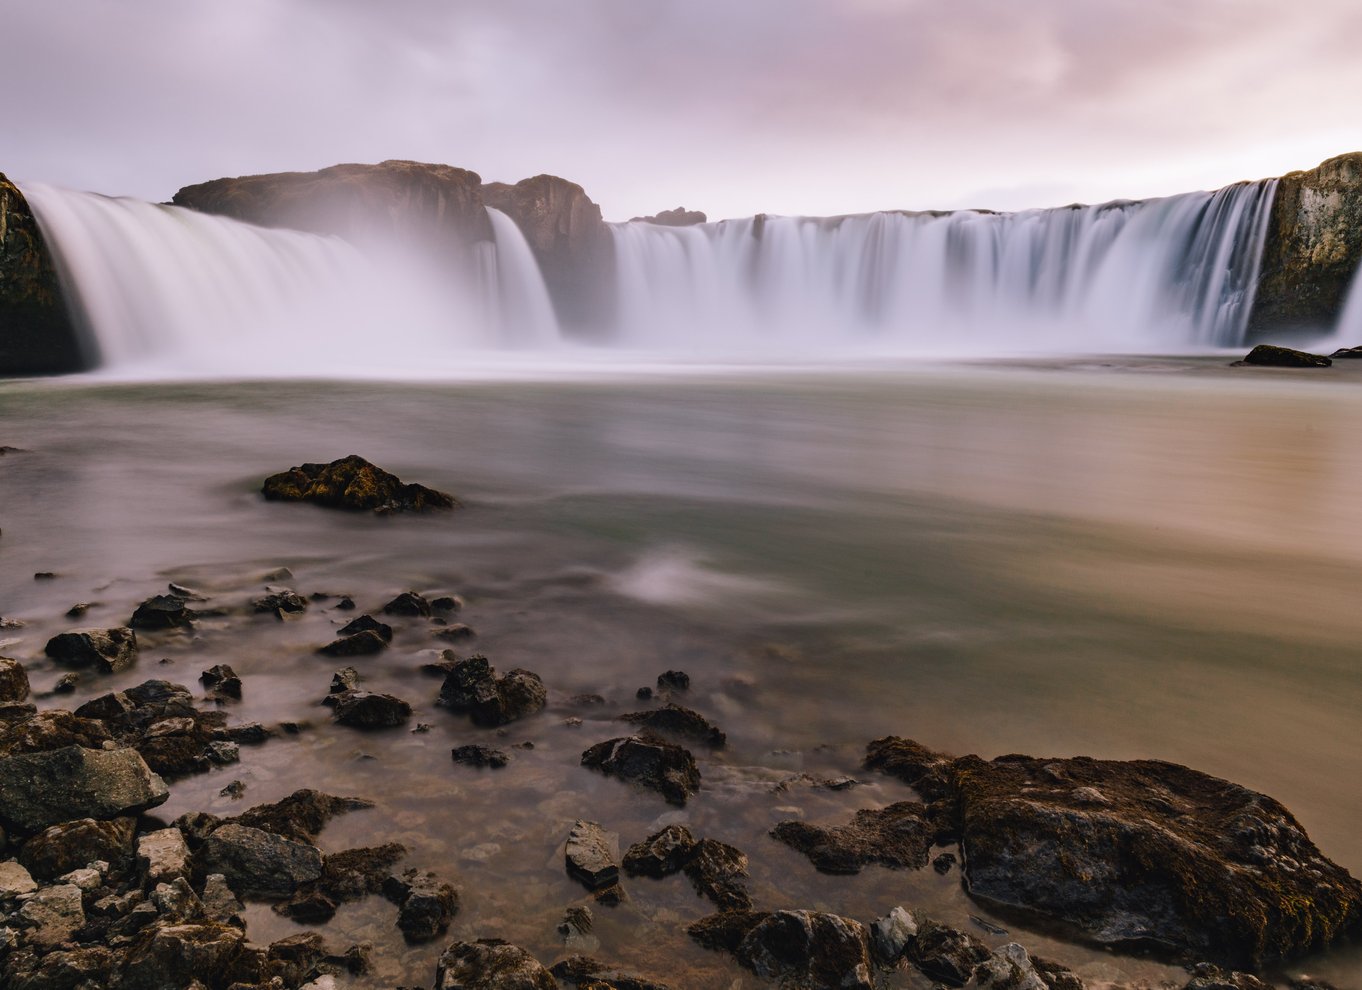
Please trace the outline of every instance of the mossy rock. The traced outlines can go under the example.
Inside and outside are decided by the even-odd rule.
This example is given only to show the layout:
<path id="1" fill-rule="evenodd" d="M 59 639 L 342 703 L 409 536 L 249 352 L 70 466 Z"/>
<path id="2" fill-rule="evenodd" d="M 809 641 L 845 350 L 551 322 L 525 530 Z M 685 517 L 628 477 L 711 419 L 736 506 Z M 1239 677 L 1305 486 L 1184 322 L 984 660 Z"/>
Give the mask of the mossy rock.
<path id="1" fill-rule="evenodd" d="M 408 484 L 357 455 L 350 455 L 328 464 L 306 463 L 269 477 L 263 482 L 262 493 L 267 500 L 306 501 L 332 508 L 381 513 L 410 511 L 417 512 L 455 508 L 459 504 L 453 496 L 418 484 Z"/>

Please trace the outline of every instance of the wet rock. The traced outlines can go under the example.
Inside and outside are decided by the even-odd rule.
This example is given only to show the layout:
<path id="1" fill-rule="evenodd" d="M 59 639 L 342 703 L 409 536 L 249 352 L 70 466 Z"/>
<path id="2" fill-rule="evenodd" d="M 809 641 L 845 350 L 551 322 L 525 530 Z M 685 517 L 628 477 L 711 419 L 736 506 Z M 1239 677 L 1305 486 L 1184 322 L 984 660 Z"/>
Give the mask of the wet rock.
<path id="1" fill-rule="evenodd" d="M 150 899 L 162 919 L 178 921 L 190 920 L 201 916 L 203 912 L 203 905 L 184 877 L 179 877 L 170 882 L 162 882 L 155 885 L 150 895 Z"/>
<path id="2" fill-rule="evenodd" d="M 409 943 L 422 943 L 432 941 L 446 931 L 459 906 L 458 896 L 453 887 L 441 881 L 433 873 L 408 870 L 400 876 L 391 876 L 384 882 L 383 892 L 388 899 L 399 906 L 397 925 Z"/>
<path id="3" fill-rule="evenodd" d="M 635 697 L 640 700 L 647 700 L 652 699 L 654 693 L 653 690 L 650 686 L 644 686 L 637 689 Z"/>
<path id="4" fill-rule="evenodd" d="M 242 683 L 240 678 L 230 666 L 223 664 L 218 664 L 204 671 L 200 676 L 200 680 L 207 689 L 226 696 L 239 699 L 242 695 Z"/>
<path id="5" fill-rule="evenodd" d="M 885 737 L 868 744 L 864 765 L 867 769 L 876 770 L 896 778 L 914 789 L 927 801 L 935 801 L 954 796 L 956 792 L 956 765 L 953 757 L 930 750 L 915 741 L 897 737 Z"/>
<path id="6" fill-rule="evenodd" d="M 338 903 L 358 900 L 368 895 L 381 893 L 395 866 L 406 854 L 406 848 L 398 843 L 390 843 L 379 846 L 352 848 L 326 856 L 319 888 Z"/>
<path id="7" fill-rule="evenodd" d="M 253 612 L 260 614 L 269 613 L 274 615 L 281 620 L 302 615 L 308 608 L 308 601 L 297 593 L 287 589 L 284 589 L 251 601 Z"/>
<path id="8" fill-rule="evenodd" d="M 82 891 L 73 884 L 61 884 L 42 888 L 23 904 L 17 913 L 18 922 L 27 929 L 27 940 L 41 947 L 52 948 L 68 940 L 85 925 Z"/>
<path id="9" fill-rule="evenodd" d="M 289 900 L 275 905 L 274 910 L 300 924 L 307 925 L 317 925 L 326 923 L 334 917 L 338 907 L 338 902 L 318 887 L 309 887 L 295 893 Z"/>
<path id="10" fill-rule="evenodd" d="M 498 939 L 480 939 L 474 942 L 456 941 L 447 947 L 438 959 L 434 990 L 557 990 L 557 985 L 549 971 L 525 950 Z"/>
<path id="11" fill-rule="evenodd" d="M 137 640 L 134 632 L 125 626 L 102 630 L 96 629 L 77 630 L 60 634 L 49 640 L 45 647 L 45 654 L 58 663 L 75 668 L 92 668 L 105 673 L 119 672 L 131 666 L 137 657 Z"/>
<path id="12" fill-rule="evenodd" d="M 433 631 L 432 635 L 439 639 L 451 641 L 459 641 L 473 638 L 477 635 L 473 627 L 460 623 L 453 623 Z"/>
<path id="13" fill-rule="evenodd" d="M 782 987 L 800 990 L 825 990 L 829 988 L 872 990 L 867 931 L 859 922 L 835 915 L 806 911 L 753 912 L 739 910 L 706 917 L 688 927 L 689 935 L 706 948 L 729 951 L 739 963 L 764 978 L 779 980 Z"/>
<path id="14" fill-rule="evenodd" d="M 1317 367 L 1330 367 L 1333 361 L 1327 357 L 1289 348 L 1267 344 L 1258 344 L 1242 360 L 1234 363 L 1236 365 L 1249 365 L 1302 368 Z"/>
<path id="15" fill-rule="evenodd" d="M 896 906 L 885 916 L 878 919 L 872 923 L 869 930 L 870 946 L 874 958 L 882 967 L 893 967 L 904 954 L 907 948 L 916 937 L 918 930 L 917 920 L 913 913 L 900 906 Z"/>
<path id="16" fill-rule="evenodd" d="M 499 726 L 534 714 L 543 709 L 547 701 L 547 692 L 538 675 L 524 669 L 516 669 L 501 677 L 496 677 L 496 671 L 484 656 L 475 656 L 456 662 L 446 677 L 440 692 L 441 703 L 452 711 L 469 715 L 475 724 L 486 726 Z"/>
<path id="17" fill-rule="evenodd" d="M 205 915 L 208 919 L 240 928 L 244 930 L 244 906 L 222 874 L 210 874 L 205 878 L 200 897 Z"/>
<path id="18" fill-rule="evenodd" d="M 322 875 L 323 860 L 321 852 L 314 846 L 257 829 L 235 824 L 227 824 L 216 829 L 204 842 L 195 857 L 196 868 L 203 874 L 222 873 L 238 895 L 271 898 L 285 898 L 295 893 L 300 886 L 317 881 Z"/>
<path id="19" fill-rule="evenodd" d="M 255 806 L 230 821 L 305 843 L 312 842 L 331 818 L 347 812 L 372 808 L 374 803 L 358 798 L 333 796 L 311 789 L 302 789 L 277 802 Z"/>
<path id="20" fill-rule="evenodd" d="M 1034 956 L 1030 958 L 1036 971 L 1044 981 L 1050 990 L 1086 990 L 1083 980 L 1071 970 L 1058 963 Z"/>
<path id="21" fill-rule="evenodd" d="M 328 464 L 306 463 L 265 479 L 261 492 L 267 500 L 305 501 L 331 508 L 382 513 L 406 511 L 419 512 L 456 507 L 458 503 L 452 496 L 417 484 L 408 484 L 355 454 Z"/>
<path id="22" fill-rule="evenodd" d="M 962 987 L 969 981 L 976 967 L 991 956 L 989 948 L 973 936 L 925 918 L 918 922 L 916 935 L 907 946 L 907 956 L 921 972 L 947 986 Z"/>
<path id="23" fill-rule="evenodd" d="M 30 207 L 19 189 L 0 172 L 0 328 L 0 375 L 57 374 L 83 370 L 92 366 L 92 356 L 85 353 L 82 331 L 78 330 L 68 310 L 54 263 Z"/>
<path id="24" fill-rule="evenodd" d="M 1271 986 L 1252 974 L 1235 971 L 1228 971 L 1209 963 L 1200 963 L 1192 968 L 1192 977 L 1185 985 L 1183 990 L 1271 990 Z"/>
<path id="25" fill-rule="evenodd" d="M 866 809 L 856 812 L 851 822 L 842 826 L 824 827 L 797 820 L 780 822 L 771 831 L 771 836 L 805 854 L 820 872 L 834 874 L 855 874 L 867 865 L 874 863 L 896 868 L 919 869 L 926 865 L 929 853 L 942 830 L 927 807 L 915 802 L 900 802 L 881 809 Z"/>
<path id="26" fill-rule="evenodd" d="M 349 622 L 339 630 L 339 636 L 349 636 L 364 632 L 372 632 L 378 635 L 385 642 L 391 642 L 393 634 L 392 627 L 375 619 L 367 614 L 362 614 Z"/>
<path id="27" fill-rule="evenodd" d="M 79 683 L 79 675 L 74 672 L 68 672 L 61 675 L 55 683 L 52 689 L 52 694 L 69 694 L 74 693 Z"/>
<path id="28" fill-rule="evenodd" d="M 332 695 L 344 694 L 357 690 L 360 682 L 360 675 L 355 667 L 346 667 L 334 672 L 328 693 Z M 335 699 L 326 699 L 323 704 L 333 704 Z"/>
<path id="29" fill-rule="evenodd" d="M 79 618 L 84 616 L 95 603 L 85 602 L 77 602 L 70 607 L 64 615 L 69 618 Z"/>
<path id="30" fill-rule="evenodd" d="M 339 724 L 366 730 L 396 727 L 407 723 L 413 710 L 409 704 L 393 696 L 356 690 L 334 695 L 334 720 Z"/>
<path id="31" fill-rule="evenodd" d="M 0 657 L 0 702 L 22 702 L 27 699 L 30 691 L 30 685 L 25 668 L 19 661 L 5 657 Z"/>
<path id="32" fill-rule="evenodd" d="M 605 888 L 618 881 L 619 870 L 614 851 L 618 844 L 618 836 L 605 830 L 597 823 L 578 819 L 568 834 L 565 850 L 566 869 L 569 875 L 579 880 L 590 890 Z"/>
<path id="33" fill-rule="evenodd" d="M 505 752 L 482 745 L 472 744 L 454 748 L 451 754 L 454 762 L 465 765 L 482 768 L 503 768 L 509 763 L 510 757 Z"/>
<path id="34" fill-rule="evenodd" d="M 138 813 L 163 803 L 170 795 L 164 780 L 150 770 L 138 752 L 126 749 L 96 751 L 77 746 L 68 746 L 52 751 L 11 756 L 0 759 L 0 827 L 28 834 L 54 824 L 81 818 L 107 819 Z"/>
<path id="35" fill-rule="evenodd" d="M 722 748 L 726 743 L 726 735 L 697 712 L 676 704 L 668 704 L 661 708 L 648 711 L 625 714 L 620 718 L 646 730 L 682 739 L 712 748 Z"/>
<path id="36" fill-rule="evenodd" d="M 94 861 L 106 861 L 114 873 L 121 875 L 132 865 L 134 853 L 135 818 L 125 817 L 107 821 L 85 818 L 53 825 L 30 838 L 19 852 L 19 861 L 39 880 L 52 880 Z"/>
<path id="37" fill-rule="evenodd" d="M 196 613 L 187 607 L 187 600 L 179 596 L 171 594 L 154 596 L 142 602 L 136 609 L 128 624 L 132 629 L 152 631 L 180 628 L 191 629 Z"/>
<path id="38" fill-rule="evenodd" d="M 697 843 L 684 867 L 684 871 L 698 893 L 715 903 L 722 910 L 751 909 L 752 899 L 747 891 L 745 881 L 748 877 L 748 857 L 735 847 L 707 838 Z"/>
<path id="39" fill-rule="evenodd" d="M 190 876 L 190 850 L 182 832 L 178 828 L 170 827 L 143 834 L 137 841 L 137 861 L 145 882 L 151 886 Z"/>
<path id="40" fill-rule="evenodd" d="M 94 749 L 100 748 L 112 738 L 105 726 L 97 721 L 77 716 L 64 710 L 33 711 L 30 705 L 21 710 L 16 710 L 11 718 L 0 721 L 0 757 L 31 753 L 39 753 L 74 745 Z"/>
<path id="41" fill-rule="evenodd" d="M 433 599 L 430 603 L 431 607 L 434 612 L 441 614 L 447 614 L 461 609 L 465 604 L 462 598 L 458 596 L 443 596 Z"/>
<path id="42" fill-rule="evenodd" d="M 1362 346 L 1355 346 L 1335 350 L 1330 356 L 1333 359 L 1362 359 Z"/>
<path id="43" fill-rule="evenodd" d="M 585 990 L 671 990 L 665 984 L 614 969 L 588 956 L 575 955 L 554 964 L 550 971 L 560 982 L 570 987 L 579 987 Z"/>
<path id="44" fill-rule="evenodd" d="M 670 803 L 683 806 L 687 799 L 700 788 L 700 772 L 688 750 L 657 740 L 632 736 L 612 739 L 597 744 L 583 752 L 581 764 L 659 792 Z"/>
<path id="45" fill-rule="evenodd" d="M 567 947 L 590 945 L 599 946 L 599 940 L 590 935 L 594 922 L 591 910 L 587 906 L 571 906 L 565 910 L 563 920 L 556 926 L 556 931 Z M 554 975 L 562 979 L 555 967 Z"/>
<path id="46" fill-rule="evenodd" d="M 211 921 L 185 922 L 162 922 L 147 927 L 128 949 L 119 990 L 164 990 L 168 987 L 188 987 L 197 979 L 206 977 L 214 987 L 227 987 L 233 980 L 233 975 L 243 955 L 245 936 L 239 928 Z"/>
<path id="47" fill-rule="evenodd" d="M 690 677 L 686 672 L 678 670 L 668 670 L 658 676 L 656 681 L 658 689 L 683 691 L 689 689 L 690 683 Z"/>
<path id="48" fill-rule="evenodd" d="M 1034 965 L 1024 947 L 1014 942 L 1006 944 L 990 954 L 989 958 L 978 964 L 975 968 L 968 986 L 973 990 L 1051 990 L 1050 986 Z"/>
<path id="49" fill-rule="evenodd" d="M 98 990 L 111 986 L 117 963 L 117 956 L 104 946 L 80 946 L 49 952 L 39 957 L 30 950 L 15 956 L 0 974 L 5 980 L 6 990 L 83 990 L 90 988 Z"/>
<path id="50" fill-rule="evenodd" d="M 30 702 L 0 702 L 0 725 L 24 721 L 37 713 L 36 705 Z"/>
<path id="51" fill-rule="evenodd" d="M 412 592 L 405 592 L 400 594 L 383 606 L 384 614 L 409 616 L 430 617 L 432 613 L 431 603 L 418 593 Z"/>
<path id="52" fill-rule="evenodd" d="M 628 875 L 662 878 L 680 871 L 691 858 L 698 842 L 688 828 L 680 824 L 670 824 L 642 841 L 631 846 L 623 858 L 623 867 Z"/>
<path id="53" fill-rule="evenodd" d="M 317 652 L 331 657 L 343 657 L 373 655 L 380 652 L 387 647 L 388 643 L 380 634 L 372 630 L 366 630 L 355 634 L 340 637 L 331 643 L 319 648 Z"/>

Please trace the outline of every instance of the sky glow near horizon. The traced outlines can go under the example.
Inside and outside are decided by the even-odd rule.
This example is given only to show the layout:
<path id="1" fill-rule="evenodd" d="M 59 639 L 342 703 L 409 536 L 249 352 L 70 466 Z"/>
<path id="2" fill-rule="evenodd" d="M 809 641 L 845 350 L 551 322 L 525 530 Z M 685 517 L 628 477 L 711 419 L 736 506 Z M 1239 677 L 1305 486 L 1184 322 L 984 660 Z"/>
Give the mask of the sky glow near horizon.
<path id="1" fill-rule="evenodd" d="M 548 171 L 581 184 L 612 221 L 682 205 L 718 218 L 762 212 L 821 215 L 888 209 L 1022 208 L 1169 194 L 1280 174 L 1362 146 L 1362 6 L 1350 0 L 1304 0 L 1287 9 L 1269 0 L 579 0 L 389 0 L 240 0 L 236 2 L 28 0 L 6 11 L 7 56 L 0 63 L 0 84 L 8 96 L 0 169 L 14 178 L 163 201 L 184 185 L 226 175 L 321 168 L 339 162 L 405 158 L 457 165 L 502 182 Z"/>

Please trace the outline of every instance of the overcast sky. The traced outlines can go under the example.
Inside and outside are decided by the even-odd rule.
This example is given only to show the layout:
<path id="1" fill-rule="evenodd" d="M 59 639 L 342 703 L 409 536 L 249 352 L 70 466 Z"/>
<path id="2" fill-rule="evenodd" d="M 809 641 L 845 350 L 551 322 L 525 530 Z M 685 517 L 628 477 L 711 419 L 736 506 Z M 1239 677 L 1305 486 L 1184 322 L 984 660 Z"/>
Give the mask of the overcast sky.
<path id="1" fill-rule="evenodd" d="M 1362 5 L 1354 0 L 846 0 L 15 0 L 5 4 L 0 169 L 19 179 L 163 200 L 184 184 L 221 176 L 403 158 L 455 164 L 505 182 L 546 171 L 580 182 L 612 220 L 682 205 L 720 217 L 758 212 L 832 214 L 885 208 L 1026 207 L 1170 193 L 1310 167 L 1335 153 L 1362 149 Z"/>

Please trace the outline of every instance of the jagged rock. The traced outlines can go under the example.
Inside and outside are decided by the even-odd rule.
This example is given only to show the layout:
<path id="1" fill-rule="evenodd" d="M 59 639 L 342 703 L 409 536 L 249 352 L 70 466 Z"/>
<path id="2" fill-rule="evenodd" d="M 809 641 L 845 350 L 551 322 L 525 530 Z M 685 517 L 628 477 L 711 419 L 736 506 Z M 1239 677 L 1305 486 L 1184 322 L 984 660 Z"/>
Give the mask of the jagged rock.
<path id="1" fill-rule="evenodd" d="M 49 640 L 45 647 L 45 654 L 58 663 L 75 668 L 92 667 L 104 673 L 120 672 L 133 664 L 137 656 L 137 642 L 135 633 L 127 627 L 117 627 L 103 630 L 97 629 L 76 630 L 60 634 Z"/>
<path id="2" fill-rule="evenodd" d="M 193 610 L 189 609 L 185 598 L 170 593 L 151 597 L 139 604 L 128 624 L 133 630 L 162 630 L 176 628 L 191 628 L 196 614 Z"/>
<path id="3" fill-rule="evenodd" d="M 7 990 L 62 990 L 92 988 L 102 989 L 111 985 L 117 959 L 114 953 L 102 946 L 81 946 L 48 952 L 39 958 L 29 950 L 13 957 L 0 975 Z"/>
<path id="4" fill-rule="evenodd" d="M 382 892 L 394 866 L 406 855 L 406 848 L 397 842 L 379 846 L 353 848 L 326 855 L 320 887 L 324 892 L 338 903 L 357 900 L 367 895 Z"/>
<path id="5" fill-rule="evenodd" d="M 641 222 L 664 226 L 681 227 L 702 224 L 707 222 L 707 217 L 704 212 L 687 210 L 683 207 L 679 207 L 669 210 L 665 210 L 651 216 L 634 217 L 630 222 Z"/>
<path id="6" fill-rule="evenodd" d="M 107 862 L 115 874 L 123 874 L 133 861 L 136 820 L 130 816 L 106 821 L 87 818 L 64 822 L 49 827 L 30 838 L 19 852 L 19 861 L 39 880 L 52 880 L 96 860 Z"/>
<path id="7" fill-rule="evenodd" d="M 31 210 L 19 189 L 0 173 L 0 376 L 70 373 L 92 367 L 94 357 L 84 351 L 83 338 L 69 315 L 56 269 Z"/>
<path id="8" fill-rule="evenodd" d="M 306 463 L 265 479 L 261 492 L 267 500 L 306 501 L 332 508 L 383 513 L 406 511 L 418 512 L 457 507 L 457 502 L 452 496 L 417 484 L 408 484 L 355 454 L 328 464 Z"/>
<path id="9" fill-rule="evenodd" d="M 393 696 L 356 690 L 334 695 L 334 720 L 339 724 L 366 730 L 396 727 L 406 723 L 412 714 L 412 709 L 409 704 Z"/>
<path id="10" fill-rule="evenodd" d="M 722 910 L 745 910 L 752 908 L 752 901 L 744 882 L 748 876 L 748 857 L 735 847 L 707 838 L 697 843 L 684 867 L 684 871 L 698 893 L 712 901 Z"/>
<path id="11" fill-rule="evenodd" d="M 311 843 L 330 819 L 346 812 L 373 808 L 372 802 L 357 798 L 332 796 L 312 789 L 301 789 L 276 802 L 256 806 L 227 821 L 268 832 L 303 843 Z"/>
<path id="12" fill-rule="evenodd" d="M 227 824 L 216 829 L 204 842 L 195 857 L 196 867 L 203 874 L 221 873 L 235 892 L 241 895 L 284 898 L 294 894 L 300 886 L 317 881 L 322 876 L 323 860 L 321 852 L 314 846 L 257 829 L 237 824 Z"/>
<path id="13" fill-rule="evenodd" d="M 590 908 L 585 906 L 570 906 L 565 910 L 563 918 L 555 928 L 567 949 L 594 951 L 600 944 L 599 939 L 590 934 L 594 924 L 594 919 Z M 555 968 L 554 975 L 559 976 Z"/>
<path id="14" fill-rule="evenodd" d="M 12 860 L 0 861 L 0 905 L 13 900 L 21 895 L 32 894 L 37 888 L 37 884 L 27 869 L 19 862 Z"/>
<path id="15" fill-rule="evenodd" d="M 212 920 L 244 929 L 244 906 L 231 888 L 223 874 L 210 874 L 205 878 L 200 898 L 206 918 Z"/>
<path id="16" fill-rule="evenodd" d="M 239 699 L 242 694 L 242 683 L 240 678 L 230 666 L 225 664 L 218 664 L 204 671 L 200 676 L 200 680 L 206 688 L 220 694 Z"/>
<path id="17" fill-rule="evenodd" d="M 864 763 L 865 768 L 879 771 L 895 777 L 914 789 L 928 801 L 935 801 L 954 796 L 956 789 L 956 771 L 954 758 L 928 749 L 915 741 L 896 737 L 885 737 L 869 743 Z"/>
<path id="18" fill-rule="evenodd" d="M 257 613 L 271 613 L 281 620 L 303 614 L 308 608 L 308 601 L 297 593 L 287 589 L 277 591 L 251 601 L 253 611 Z"/>
<path id="19" fill-rule="evenodd" d="M 128 949 L 119 990 L 164 990 L 168 987 L 188 987 L 196 978 L 207 977 L 215 988 L 228 986 L 243 954 L 246 936 L 238 928 L 212 921 L 193 922 L 159 922 L 146 928 Z"/>
<path id="20" fill-rule="evenodd" d="M 475 724 L 486 726 L 498 726 L 532 715 L 543 709 L 547 701 L 547 692 L 538 675 L 526 670 L 516 669 L 501 678 L 485 657 L 475 656 L 456 662 L 446 677 L 440 692 L 441 703 L 452 711 L 469 715 Z"/>
<path id="21" fill-rule="evenodd" d="M 72 745 L 95 749 L 100 748 L 112 738 L 105 726 L 97 721 L 77 716 L 68 711 L 54 710 L 36 712 L 31 710 L 0 722 L 0 757 L 45 752 Z"/>
<path id="22" fill-rule="evenodd" d="M 1227 971 L 1210 963 L 1201 963 L 1192 968 L 1192 977 L 1185 985 L 1183 990 L 1271 990 L 1271 986 L 1250 973 Z"/>
<path id="23" fill-rule="evenodd" d="M 692 938 L 707 948 L 728 951 L 742 965 L 764 978 L 779 980 L 781 986 L 793 990 L 824 990 L 841 987 L 850 990 L 872 990 L 867 931 L 859 922 L 835 915 L 804 911 L 755 912 L 736 909 L 701 919 L 687 929 Z"/>
<path id="24" fill-rule="evenodd" d="M 885 916 L 874 921 L 869 928 L 870 947 L 877 962 L 882 966 L 891 967 L 899 960 L 917 935 L 918 927 L 916 918 L 912 913 L 901 906 L 896 906 Z"/>
<path id="25" fill-rule="evenodd" d="M 697 842 L 688 828 L 680 824 L 671 824 L 629 848 L 623 859 L 623 866 L 628 875 L 661 878 L 679 872 L 689 861 L 695 849 Z"/>
<path id="26" fill-rule="evenodd" d="M 61 675 L 55 683 L 52 689 L 53 694 L 67 694 L 74 693 L 79 683 L 80 678 L 78 674 L 74 672 L 68 672 Z"/>
<path id="27" fill-rule="evenodd" d="M 596 744 L 582 754 L 581 764 L 659 792 L 670 804 L 684 805 L 688 797 L 700 788 L 700 773 L 690 753 L 683 748 L 656 740 L 632 736 L 612 739 Z"/>
<path id="28" fill-rule="evenodd" d="M 918 920 L 916 936 L 907 945 L 907 957 L 926 975 L 948 986 L 963 987 L 970 979 L 978 965 L 991 957 L 990 949 L 973 936 L 928 919 Z"/>
<path id="29" fill-rule="evenodd" d="M 61 884 L 42 888 L 21 906 L 17 914 L 20 923 L 29 930 L 27 937 L 29 941 L 41 947 L 52 948 L 70 939 L 74 933 L 84 926 L 85 919 L 81 889 L 71 884 Z"/>
<path id="30" fill-rule="evenodd" d="M 139 867 L 147 884 L 152 886 L 190 875 L 190 850 L 182 832 L 178 828 L 170 827 L 143 834 L 137 840 L 137 856 Z"/>
<path id="31" fill-rule="evenodd" d="M 591 891 L 608 887 L 618 881 L 619 869 L 614 850 L 618 843 L 618 836 L 605 830 L 598 823 L 577 819 L 570 832 L 565 847 L 566 868 L 569 875 L 579 880 Z"/>
<path id="32" fill-rule="evenodd" d="M 1008 943 L 995 951 L 975 967 L 969 984 L 970 990 L 1053 990 L 1033 963 L 1024 947 L 1016 943 Z"/>
<path id="33" fill-rule="evenodd" d="M 375 654 L 385 649 L 388 643 L 380 634 L 372 630 L 367 630 L 351 635 L 342 636 L 331 643 L 319 648 L 317 652 L 332 657 L 362 656 Z"/>
<path id="34" fill-rule="evenodd" d="M 671 990 L 666 984 L 616 970 L 588 956 L 574 955 L 554 964 L 550 971 L 559 981 L 571 987 L 579 987 L 585 990 Z"/>
<path id="35" fill-rule="evenodd" d="M 832 874 L 856 874 L 865 866 L 874 863 L 896 868 L 920 869 L 927 864 L 929 852 L 942 831 L 927 807 L 916 802 L 900 802 L 881 809 L 866 809 L 856 812 L 851 822 L 842 826 L 824 827 L 797 820 L 782 821 L 771 830 L 771 836 L 805 854 L 820 871 Z"/>
<path id="36" fill-rule="evenodd" d="M 1236 365 L 1248 365 L 1305 368 L 1314 367 L 1330 367 L 1333 361 L 1328 357 L 1285 347 L 1267 344 L 1259 344 L 1252 348 L 1242 361 L 1235 362 Z"/>
<path id="37" fill-rule="evenodd" d="M 346 667 L 334 672 L 329 691 L 332 696 L 357 691 L 360 680 L 359 672 L 353 667 Z M 334 703 L 334 699 L 328 699 L 323 703 Z"/>
<path id="38" fill-rule="evenodd" d="M 382 610 L 386 614 L 409 616 L 428 617 L 432 616 L 432 606 L 424 597 L 414 592 L 403 592 L 384 605 Z"/>
<path id="39" fill-rule="evenodd" d="M 1086 986 L 1081 978 L 1071 970 L 1055 962 L 1032 956 L 1031 962 L 1037 972 L 1045 982 L 1049 990 L 1086 990 Z"/>
<path id="40" fill-rule="evenodd" d="M 1330 356 L 1333 359 L 1362 359 L 1362 346 L 1352 346 L 1354 347 L 1341 348 L 1334 351 Z"/>
<path id="41" fill-rule="evenodd" d="M 151 892 L 150 899 L 164 920 L 187 921 L 201 916 L 203 912 L 203 905 L 184 877 L 177 877 L 173 881 L 157 883 Z"/>
<path id="42" fill-rule="evenodd" d="M 712 748 L 722 748 L 726 743 L 726 735 L 697 712 L 676 704 L 667 704 L 663 708 L 626 714 L 619 717 L 648 731 L 680 738 Z"/>
<path id="43" fill-rule="evenodd" d="M 478 744 L 471 744 L 454 748 L 451 752 L 452 758 L 455 763 L 476 767 L 483 767 L 495 769 L 504 767 L 508 764 L 510 759 L 509 755 L 502 751 Z"/>
<path id="44" fill-rule="evenodd" d="M 0 827 L 28 834 L 51 825 L 80 818 L 108 819 L 141 812 L 164 802 L 170 795 L 164 780 L 150 770 L 140 755 L 131 749 L 96 751 L 73 745 L 50 751 L 11 756 L 0 759 Z"/>
<path id="45" fill-rule="evenodd" d="M 8 703 L 26 701 L 30 691 L 30 685 L 25 668 L 19 661 L 5 657 L 0 657 L 0 702 Z"/>
<path id="46" fill-rule="evenodd" d="M 36 706 L 31 702 L 0 702 L 0 727 L 8 723 L 19 722 L 37 714 Z"/>
<path id="47" fill-rule="evenodd" d="M 393 631 L 390 625 L 380 622 L 367 614 L 362 614 L 349 622 L 339 630 L 339 636 L 350 636 L 364 632 L 372 632 L 376 634 L 385 642 L 391 642 Z"/>
<path id="48" fill-rule="evenodd" d="M 438 959 L 434 990 L 557 990 L 557 985 L 549 971 L 525 950 L 498 939 L 480 939 L 474 942 L 456 941 L 447 947 Z"/>
<path id="49" fill-rule="evenodd" d="M 424 943 L 435 939 L 446 931 L 459 906 L 458 896 L 453 887 L 428 872 L 423 873 L 414 869 L 407 871 L 400 876 L 391 876 L 383 884 L 384 895 L 399 907 L 397 925 L 409 943 Z"/>

